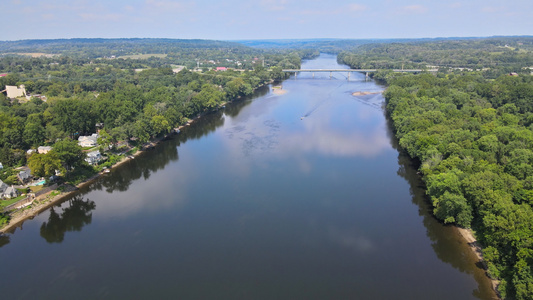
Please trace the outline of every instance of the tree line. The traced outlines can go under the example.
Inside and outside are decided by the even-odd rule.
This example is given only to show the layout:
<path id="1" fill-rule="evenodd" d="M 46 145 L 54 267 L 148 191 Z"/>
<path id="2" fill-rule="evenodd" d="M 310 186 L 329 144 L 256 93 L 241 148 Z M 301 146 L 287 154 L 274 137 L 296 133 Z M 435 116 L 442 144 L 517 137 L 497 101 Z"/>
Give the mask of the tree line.
<path id="1" fill-rule="evenodd" d="M 444 222 L 475 229 L 477 238 L 483 244 L 483 253 L 490 277 L 501 279 L 498 290 L 505 299 L 531 299 L 533 293 L 533 171 L 533 77 L 529 75 L 523 76 L 501 76 L 494 80 L 485 78 L 480 73 L 469 73 L 460 75 L 448 74 L 392 75 L 387 78 L 388 87 L 385 93 L 387 112 L 391 119 L 401 147 L 420 163 L 420 169 L 435 216 Z"/>
<path id="2" fill-rule="evenodd" d="M 349 51 L 344 51 L 338 54 L 338 61 L 354 68 L 389 69 L 425 69 L 434 67 L 439 68 L 443 71 L 455 70 L 459 73 L 464 69 L 483 71 L 485 77 L 494 79 L 503 74 L 512 72 L 528 74 L 532 71 L 528 68 L 533 66 L 533 37 L 503 37 L 501 38 L 424 41 L 416 41 L 409 43 L 382 43 L 366 44 Z"/>
<path id="3" fill-rule="evenodd" d="M 102 144 L 111 144 L 124 140 L 135 140 L 137 144 L 145 143 L 151 138 L 167 133 L 200 114 L 217 109 L 221 104 L 250 94 L 257 88 L 273 80 L 282 80 L 288 75 L 280 71 L 284 68 L 299 68 L 301 59 L 319 55 L 314 51 L 291 51 L 266 53 L 238 45 L 235 51 L 245 51 L 239 59 L 256 56 L 267 62 L 265 68 L 259 58 L 251 70 L 218 72 L 194 72 L 186 68 L 175 74 L 165 58 L 139 59 L 86 59 L 66 55 L 36 58 L 8 55 L 0 60 L 0 73 L 8 72 L 7 76 L 0 77 L 0 86 L 24 84 L 28 93 L 46 95 L 47 101 L 33 96 L 28 102 L 24 99 L 8 99 L 5 94 L 0 93 L 0 160 L 6 168 L 28 164 L 26 150 L 48 145 L 56 149 L 71 149 L 68 151 L 53 151 L 45 155 L 34 155 L 31 166 L 39 175 L 48 175 L 55 169 L 71 170 L 84 163 L 80 148 L 75 147 L 75 141 L 79 136 L 94 133 L 99 125 Z M 182 50 L 183 54 L 205 50 L 222 55 L 232 49 L 197 48 L 191 47 Z M 5 169 L 0 174 L 0 178 L 9 183 L 15 180 L 14 172 Z M 66 153 L 70 152 L 77 160 L 69 161 Z M 203 59 L 212 59 L 208 55 Z M 135 71 L 140 66 L 144 69 Z"/>

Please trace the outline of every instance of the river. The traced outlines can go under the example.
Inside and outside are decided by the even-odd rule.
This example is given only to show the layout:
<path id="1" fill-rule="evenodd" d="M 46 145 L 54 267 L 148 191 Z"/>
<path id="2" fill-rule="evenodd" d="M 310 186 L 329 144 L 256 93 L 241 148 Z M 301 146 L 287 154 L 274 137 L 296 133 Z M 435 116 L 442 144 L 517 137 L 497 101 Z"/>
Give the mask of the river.
<path id="1" fill-rule="evenodd" d="M 66 201 L 25 222 L 0 242 L 0 293 L 4 299 L 409 299 L 491 299 L 495 296 L 482 269 L 475 265 L 475 257 L 453 227 L 440 224 L 430 214 L 421 182 L 408 157 L 399 150 L 383 110 L 383 97 L 379 94 L 355 97 L 352 92 L 361 91 L 378 92 L 385 88 L 359 74 L 352 74 L 348 82 L 345 74 L 335 72 L 330 80 L 329 73 L 302 73 L 283 82 L 283 94 L 274 93 L 271 86 L 258 90 L 254 97 L 229 104 L 225 109 L 206 116 L 155 148 L 115 169 Z M 337 64 L 335 56 L 322 54 L 319 58 L 304 62 L 302 68 L 348 68 Z"/>

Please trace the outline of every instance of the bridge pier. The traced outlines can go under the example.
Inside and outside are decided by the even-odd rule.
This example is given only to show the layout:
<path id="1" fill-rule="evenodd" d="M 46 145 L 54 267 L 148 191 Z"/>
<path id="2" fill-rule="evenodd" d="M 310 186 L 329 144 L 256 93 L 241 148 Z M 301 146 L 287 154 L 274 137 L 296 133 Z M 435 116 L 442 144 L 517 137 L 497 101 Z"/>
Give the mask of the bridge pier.
<path id="1" fill-rule="evenodd" d="M 350 80 L 350 76 L 351 72 L 348 72 L 348 82 Z"/>
<path id="2" fill-rule="evenodd" d="M 312 76 L 312 78 L 315 78 L 315 73 L 313 71 Z"/>
<path id="3" fill-rule="evenodd" d="M 332 72 L 330 72 L 330 80 L 332 77 Z"/>

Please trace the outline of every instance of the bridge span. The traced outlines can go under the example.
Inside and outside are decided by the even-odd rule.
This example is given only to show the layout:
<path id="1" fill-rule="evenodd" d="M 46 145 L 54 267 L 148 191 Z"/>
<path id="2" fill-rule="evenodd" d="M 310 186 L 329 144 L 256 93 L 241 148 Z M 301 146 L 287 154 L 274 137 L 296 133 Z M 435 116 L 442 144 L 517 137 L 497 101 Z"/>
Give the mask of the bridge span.
<path id="1" fill-rule="evenodd" d="M 332 78 L 332 73 L 337 72 L 348 73 L 348 81 L 350 78 L 350 74 L 353 72 L 365 73 L 367 78 L 369 73 L 378 71 L 378 69 L 283 69 L 282 72 L 294 73 L 296 78 L 298 73 L 303 72 L 312 72 L 314 77 L 314 73 L 319 72 L 330 72 L 330 78 Z M 430 72 L 437 72 L 437 69 L 430 69 L 426 70 L 418 69 L 392 69 L 393 72 L 416 73 L 420 73 L 425 71 Z"/>

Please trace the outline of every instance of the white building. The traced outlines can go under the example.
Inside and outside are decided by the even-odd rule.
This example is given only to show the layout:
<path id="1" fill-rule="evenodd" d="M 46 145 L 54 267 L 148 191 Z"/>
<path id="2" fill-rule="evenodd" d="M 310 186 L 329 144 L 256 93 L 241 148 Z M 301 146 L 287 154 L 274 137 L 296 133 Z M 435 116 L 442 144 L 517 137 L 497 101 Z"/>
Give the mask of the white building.
<path id="1" fill-rule="evenodd" d="M 29 99 L 29 97 L 26 93 L 26 91 L 24 85 L 19 86 L 21 87 L 15 86 L 10 86 L 6 85 L 6 87 L 7 97 L 10 98 L 27 97 L 25 98 Z"/>
<path id="2" fill-rule="evenodd" d="M 4 191 L 3 196 L 5 198 L 10 198 L 8 199 L 15 198 L 18 196 L 18 192 L 14 186 L 10 186 Z"/>
<path id="3" fill-rule="evenodd" d="M 78 145 L 80 145 L 82 147 L 93 147 L 97 145 L 97 142 L 98 134 L 95 133 L 90 136 L 80 136 L 78 139 Z"/>
<path id="4" fill-rule="evenodd" d="M 45 154 L 52 150 L 52 147 L 50 146 L 39 146 L 37 150 L 38 153 L 41 154 Z"/>
<path id="5" fill-rule="evenodd" d="M 87 162 L 91 165 L 94 165 L 98 163 L 102 158 L 102 157 L 99 151 L 97 150 L 98 151 L 94 151 L 87 153 L 87 158 L 84 160 Z"/>

